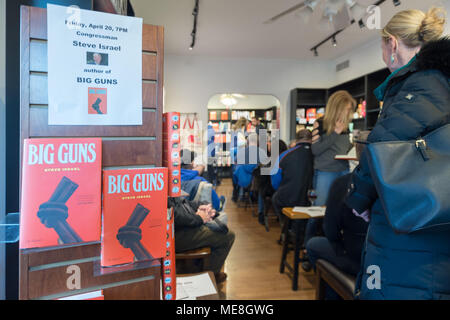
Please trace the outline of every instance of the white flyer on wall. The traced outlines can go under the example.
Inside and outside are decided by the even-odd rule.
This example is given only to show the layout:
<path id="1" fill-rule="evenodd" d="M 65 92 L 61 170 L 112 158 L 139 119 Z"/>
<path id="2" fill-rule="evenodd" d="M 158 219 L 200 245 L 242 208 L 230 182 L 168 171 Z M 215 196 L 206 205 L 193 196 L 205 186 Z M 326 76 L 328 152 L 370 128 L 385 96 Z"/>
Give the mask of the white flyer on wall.
<path id="1" fill-rule="evenodd" d="M 74 6 L 66 7 L 49 4 L 47 8 L 48 54 L 48 119 L 49 125 L 142 125 L 142 19 L 87 10 L 82 10 Z"/>

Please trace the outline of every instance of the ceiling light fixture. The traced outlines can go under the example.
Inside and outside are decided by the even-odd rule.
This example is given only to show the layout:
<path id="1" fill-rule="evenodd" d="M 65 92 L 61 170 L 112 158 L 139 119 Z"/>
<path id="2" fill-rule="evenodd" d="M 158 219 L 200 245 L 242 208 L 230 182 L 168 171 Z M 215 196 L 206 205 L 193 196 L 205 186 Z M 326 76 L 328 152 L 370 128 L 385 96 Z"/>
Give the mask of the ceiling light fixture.
<path id="1" fill-rule="evenodd" d="M 189 50 L 193 50 L 196 41 L 197 23 L 197 19 L 199 11 L 199 0 L 196 0 L 194 9 L 193 10 L 192 14 L 194 17 L 194 24 L 193 29 L 191 33 L 192 40 Z"/>
<path id="2" fill-rule="evenodd" d="M 337 47 L 337 41 L 335 36 L 333 36 L 332 41 L 332 45 L 335 47 Z"/>
<path id="3" fill-rule="evenodd" d="M 359 26 L 361 29 L 365 27 L 364 21 L 361 19 L 358 21 Z"/>
<path id="4" fill-rule="evenodd" d="M 399 6 L 401 3 L 401 1 L 399 0 L 393 0 L 393 4 L 396 6 Z"/>
<path id="5" fill-rule="evenodd" d="M 334 38 L 340 33 L 345 30 L 345 28 L 336 31 L 331 35 L 319 43 L 314 46 L 310 49 L 314 54 L 314 56 L 317 56 L 317 49 L 322 45 L 326 43 Z M 324 22 L 326 22 L 331 25 L 333 18 L 332 13 L 330 16 L 330 12 L 326 12 L 327 8 L 325 8 L 325 12 L 324 15 L 327 20 L 329 20 Z M 351 25 L 357 21 L 361 29 L 364 25 L 364 21 L 363 23 L 362 19 L 358 22 L 354 16 L 354 18 L 349 25 Z M 377 2 L 372 5 L 376 6 L 379 6 L 387 0 L 378 0 Z M 394 5 L 398 5 L 400 4 L 400 0 L 394 0 Z M 346 5 L 352 4 L 352 1 L 346 1 Z M 359 5 L 355 2 L 352 7 Z M 322 23 L 325 21 L 320 22 Z M 324 20 L 326 19 L 321 19 Z"/>
<path id="6" fill-rule="evenodd" d="M 237 101 L 232 95 L 228 94 L 223 94 L 220 98 L 220 102 L 226 106 L 233 106 L 237 104 Z"/>

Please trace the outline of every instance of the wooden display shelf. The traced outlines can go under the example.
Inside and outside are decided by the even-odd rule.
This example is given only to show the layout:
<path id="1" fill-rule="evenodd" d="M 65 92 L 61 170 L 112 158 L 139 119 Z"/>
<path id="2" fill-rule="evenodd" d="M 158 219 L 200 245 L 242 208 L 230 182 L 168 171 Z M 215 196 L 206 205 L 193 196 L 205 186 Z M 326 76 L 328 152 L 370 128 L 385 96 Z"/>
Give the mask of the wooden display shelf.
<path id="1" fill-rule="evenodd" d="M 142 74 L 143 124 L 138 126 L 52 126 L 48 124 L 47 10 L 35 7 L 21 6 L 20 46 L 20 76 L 21 160 L 24 139 L 35 138 L 102 137 L 102 168 L 108 167 L 121 168 L 144 166 L 153 166 L 160 167 L 162 163 L 162 117 L 164 58 L 164 27 L 144 24 L 142 38 Z M 126 266 L 107 268 L 100 268 L 100 242 L 44 248 L 19 250 L 20 258 L 19 293 L 20 299 L 50 299 L 103 289 L 105 299 L 160 299 L 161 260 L 157 259 L 150 263 L 136 263 Z M 77 271 L 80 276 L 78 280 Z"/>

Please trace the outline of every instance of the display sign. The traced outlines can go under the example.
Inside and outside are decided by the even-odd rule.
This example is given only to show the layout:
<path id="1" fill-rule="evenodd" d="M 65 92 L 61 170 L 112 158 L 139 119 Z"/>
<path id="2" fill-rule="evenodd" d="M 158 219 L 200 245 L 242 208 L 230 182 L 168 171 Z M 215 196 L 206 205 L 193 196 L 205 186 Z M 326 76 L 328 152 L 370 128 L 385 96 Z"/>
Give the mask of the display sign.
<path id="1" fill-rule="evenodd" d="M 48 117 L 49 125 L 142 125 L 142 19 L 80 9 L 76 7 L 63 7 L 49 4 L 47 12 L 48 38 L 48 98 L 49 108 Z"/>

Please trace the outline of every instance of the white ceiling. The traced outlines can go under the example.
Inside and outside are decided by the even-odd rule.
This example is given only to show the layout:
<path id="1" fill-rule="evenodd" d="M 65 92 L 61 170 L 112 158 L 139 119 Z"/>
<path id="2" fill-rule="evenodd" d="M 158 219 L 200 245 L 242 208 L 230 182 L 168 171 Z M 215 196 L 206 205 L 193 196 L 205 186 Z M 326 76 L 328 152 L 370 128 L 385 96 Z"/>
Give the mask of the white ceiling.
<path id="1" fill-rule="evenodd" d="M 198 19 L 196 44 L 194 50 L 188 51 L 191 41 L 191 32 L 193 28 L 193 18 L 192 11 L 196 0 L 131 0 L 136 16 L 144 17 L 144 23 L 156 25 L 161 25 L 165 27 L 165 54 L 180 55 L 194 55 L 224 57 L 268 58 L 283 59 L 310 59 L 315 58 L 309 49 L 332 34 L 319 29 L 320 11 L 316 9 L 308 26 L 293 12 L 272 23 L 264 24 L 263 22 L 303 1 L 304 0 L 200 0 L 200 5 Z M 337 36 L 338 47 L 333 47 L 329 41 L 319 48 L 319 57 L 314 59 L 335 59 L 364 44 L 379 39 L 379 30 L 360 29 L 357 23 L 346 29 Z M 381 6 L 381 22 L 382 26 L 398 11 L 412 8 L 416 9 L 427 10 L 431 5 L 449 0 L 401 0 L 401 5 L 396 8 L 391 0 L 387 0 Z M 361 3 L 372 2 L 369 0 L 360 0 Z"/>

